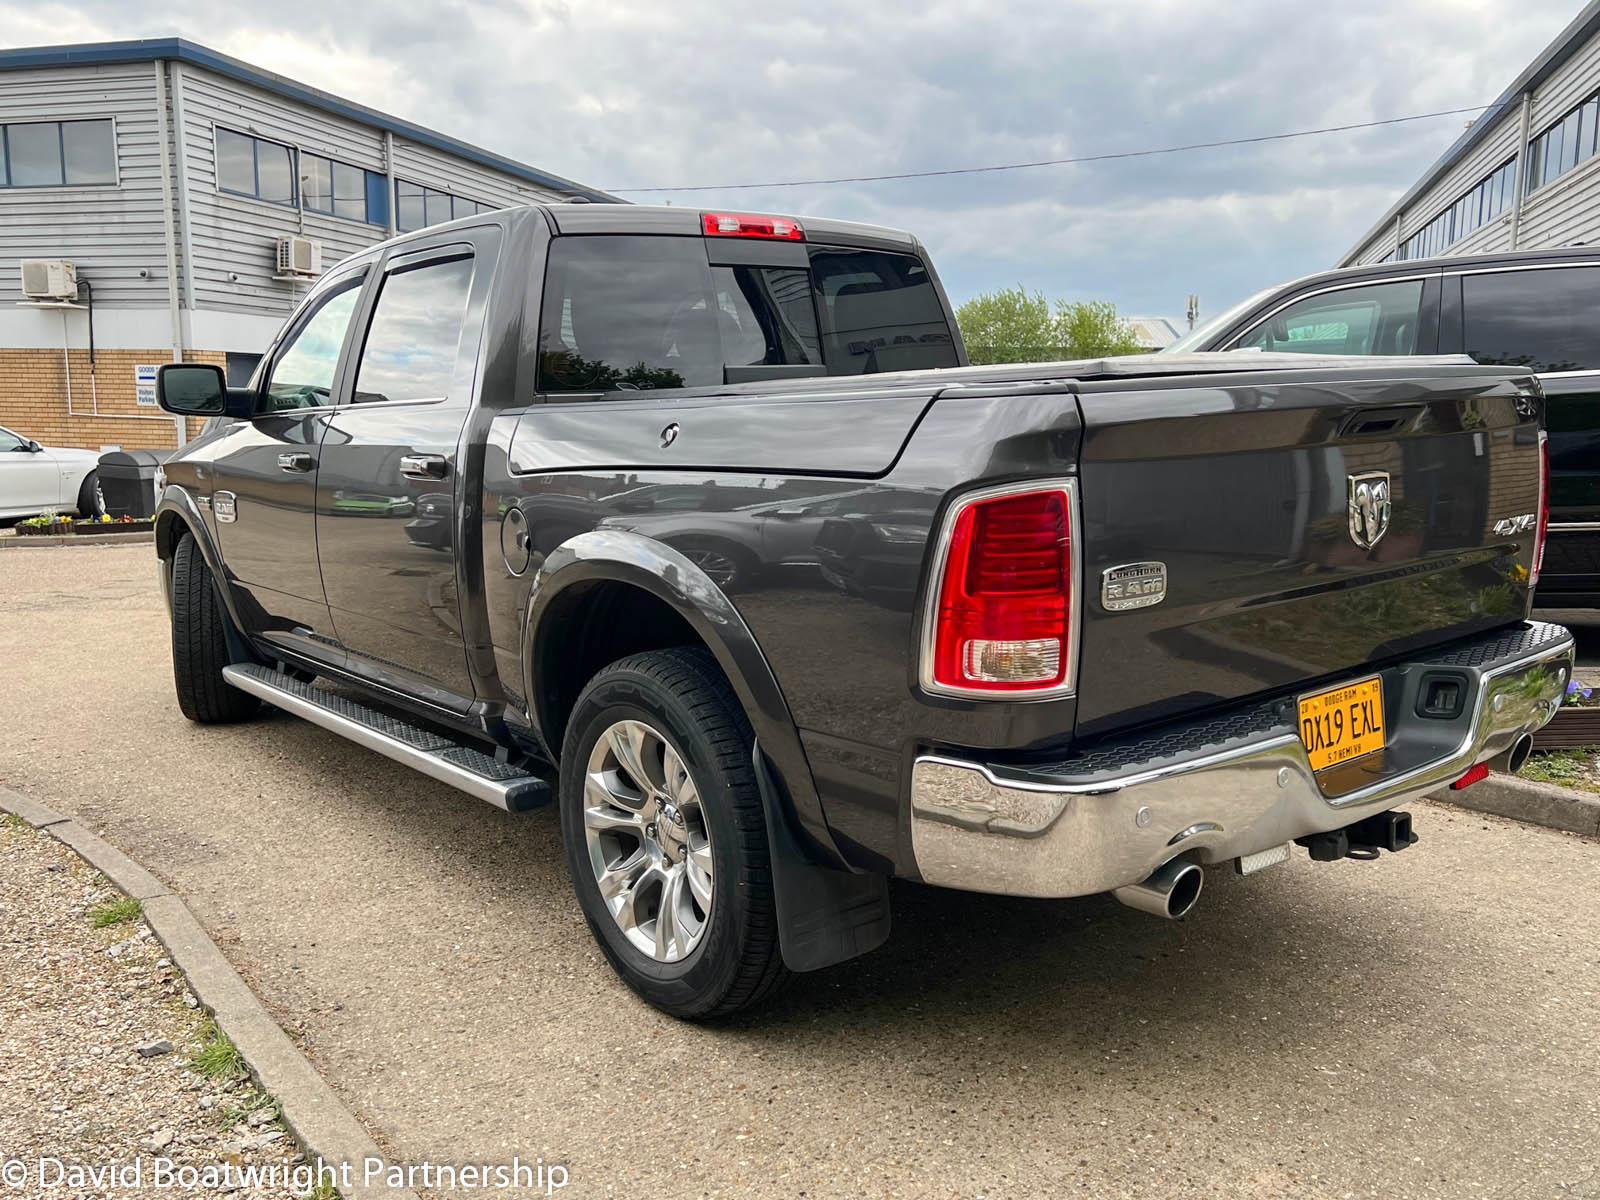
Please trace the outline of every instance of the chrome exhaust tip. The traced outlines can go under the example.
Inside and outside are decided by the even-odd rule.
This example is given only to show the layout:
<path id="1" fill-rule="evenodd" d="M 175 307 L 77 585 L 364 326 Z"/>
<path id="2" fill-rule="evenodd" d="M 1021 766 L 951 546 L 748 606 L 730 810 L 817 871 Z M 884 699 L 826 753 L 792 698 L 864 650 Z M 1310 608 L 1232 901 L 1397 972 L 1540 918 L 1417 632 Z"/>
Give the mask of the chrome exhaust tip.
<path id="1" fill-rule="evenodd" d="M 1506 773 L 1516 773 L 1527 760 L 1532 751 L 1533 743 L 1531 734 L 1523 734 L 1514 742 L 1510 748 L 1489 761 L 1491 769 Z"/>
<path id="2" fill-rule="evenodd" d="M 1204 871 L 1194 863 L 1181 860 L 1171 860 L 1158 868 L 1143 882 L 1114 889 L 1112 894 L 1121 903 L 1150 914 L 1168 919 L 1179 919 L 1191 912 L 1199 897 L 1204 883 Z"/>

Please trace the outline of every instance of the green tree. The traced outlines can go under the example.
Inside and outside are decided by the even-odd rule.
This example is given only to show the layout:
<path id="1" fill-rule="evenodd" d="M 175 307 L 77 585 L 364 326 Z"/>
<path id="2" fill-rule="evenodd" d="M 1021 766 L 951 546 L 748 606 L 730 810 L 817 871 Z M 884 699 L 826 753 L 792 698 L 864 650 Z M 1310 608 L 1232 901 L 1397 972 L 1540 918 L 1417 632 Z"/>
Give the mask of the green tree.
<path id="1" fill-rule="evenodd" d="M 979 295 L 961 305 L 955 314 L 972 362 L 982 364 L 1078 359 L 1137 353 L 1139 349 L 1126 323 L 1118 317 L 1114 303 L 1102 301 L 1069 302 L 1058 300 L 1053 306 L 1041 291 L 1030 293 L 1021 285 Z"/>

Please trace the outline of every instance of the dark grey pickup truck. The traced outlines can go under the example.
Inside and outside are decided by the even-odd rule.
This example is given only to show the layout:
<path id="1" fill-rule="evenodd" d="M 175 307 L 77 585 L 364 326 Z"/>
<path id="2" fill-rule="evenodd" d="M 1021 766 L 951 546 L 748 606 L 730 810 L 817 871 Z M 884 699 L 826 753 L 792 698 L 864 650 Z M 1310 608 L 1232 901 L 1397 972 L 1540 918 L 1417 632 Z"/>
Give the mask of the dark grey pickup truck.
<path id="1" fill-rule="evenodd" d="M 1527 370 L 1443 359 L 1204 354 L 972 368 L 924 249 L 906 233 L 840 222 L 635 206 L 567 205 L 492 212 L 402 237 L 339 264 L 318 283 L 243 390 L 202 364 L 163 367 L 158 394 L 168 411 L 218 418 L 167 464 L 156 530 L 181 709 L 197 722 L 241 721 L 267 701 L 511 812 L 556 800 L 577 899 L 611 964 L 647 1001 L 684 1018 L 715 1018 L 757 1002 L 788 976 L 868 952 L 889 934 L 888 878 L 1043 898 L 1103 892 L 1167 918 L 1193 907 L 1207 866 L 1252 873 L 1286 860 L 1297 842 L 1315 859 L 1370 858 L 1412 843 L 1406 799 L 1478 778 L 1490 758 L 1516 765 L 1563 695 L 1574 651 L 1564 628 L 1527 621 L 1546 526 L 1543 395 Z"/>

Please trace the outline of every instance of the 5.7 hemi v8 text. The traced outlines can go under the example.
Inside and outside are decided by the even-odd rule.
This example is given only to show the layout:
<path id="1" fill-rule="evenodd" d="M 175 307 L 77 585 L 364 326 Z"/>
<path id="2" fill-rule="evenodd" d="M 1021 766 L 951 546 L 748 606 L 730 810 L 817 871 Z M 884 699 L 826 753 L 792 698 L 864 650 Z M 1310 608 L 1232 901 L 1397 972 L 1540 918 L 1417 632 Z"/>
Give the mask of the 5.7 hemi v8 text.
<path id="1" fill-rule="evenodd" d="M 1565 629 L 1527 621 L 1543 544 L 1547 490 L 1540 386 L 1525 370 L 1444 359 L 1199 354 L 976 368 L 969 365 L 943 289 L 916 238 L 887 229 L 820 220 L 591 203 L 495 211 L 407 235 L 349 258 L 320 280 L 241 390 L 208 365 L 163 366 L 158 393 L 169 412 L 210 417 L 206 433 L 168 460 L 156 527 L 182 711 L 197 722 L 241 721 L 265 700 L 509 811 L 555 799 L 578 901 L 611 965 L 646 1000 L 677 1016 L 710 1019 L 758 1002 L 785 978 L 869 951 L 889 934 L 889 877 L 985 892 L 1054 898 L 1109 891 L 1138 909 L 1177 918 L 1196 902 L 1206 865 L 1252 872 L 1286 859 L 1297 841 L 1323 860 L 1411 843 L 1405 800 L 1521 755 L 1561 698 L 1574 653 Z"/>

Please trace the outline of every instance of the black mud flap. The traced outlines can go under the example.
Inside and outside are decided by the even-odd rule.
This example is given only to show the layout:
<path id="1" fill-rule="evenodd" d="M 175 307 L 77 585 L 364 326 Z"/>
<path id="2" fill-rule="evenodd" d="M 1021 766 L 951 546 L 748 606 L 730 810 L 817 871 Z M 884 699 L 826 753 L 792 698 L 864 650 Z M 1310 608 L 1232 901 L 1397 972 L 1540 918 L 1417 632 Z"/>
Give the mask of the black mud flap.
<path id="1" fill-rule="evenodd" d="M 814 971 L 867 953 L 887 941 L 891 926 L 887 876 L 854 872 L 815 864 L 794 833 L 779 789 L 757 743 L 752 759 L 763 803 L 772 857 L 774 890 L 781 949 L 785 965 L 794 972 Z"/>

